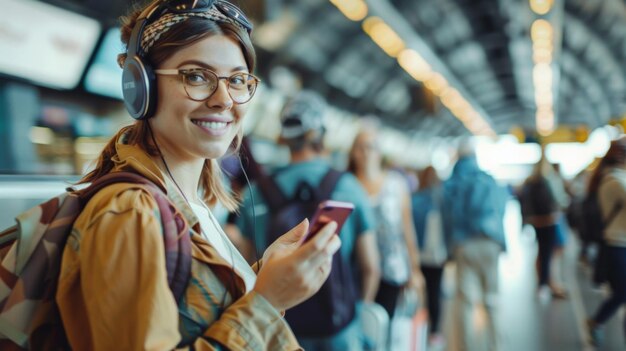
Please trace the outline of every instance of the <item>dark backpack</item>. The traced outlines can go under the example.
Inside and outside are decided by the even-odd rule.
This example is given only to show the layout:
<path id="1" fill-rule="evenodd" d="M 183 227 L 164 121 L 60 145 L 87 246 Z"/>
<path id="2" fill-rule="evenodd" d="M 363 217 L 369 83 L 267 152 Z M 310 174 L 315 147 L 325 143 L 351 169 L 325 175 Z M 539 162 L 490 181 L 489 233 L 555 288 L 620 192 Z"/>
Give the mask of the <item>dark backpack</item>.
<path id="1" fill-rule="evenodd" d="M 358 298 L 354 276 L 349 265 L 338 251 L 333 257 L 331 273 L 318 292 L 309 299 L 287 311 L 285 318 L 296 335 L 300 337 L 323 337 L 332 335 L 340 331 L 355 318 L 355 303 Z M 310 220 L 320 202 L 329 199 L 342 173 L 331 168 L 323 178 L 318 189 L 303 181 L 299 183 L 292 198 L 286 198 L 272 177 L 264 177 L 259 180 L 259 187 L 269 207 L 269 220 L 267 230 L 267 241 L 268 245 L 306 218 Z"/>
<path id="2" fill-rule="evenodd" d="M 531 180 L 524 185 L 522 197 L 522 209 L 524 217 L 535 216 L 550 215 L 559 209 L 559 205 L 555 196 L 549 184 L 547 179 L 542 177 L 538 179 Z"/>
<path id="3" fill-rule="evenodd" d="M 17 225 L 0 232 L 0 349 L 69 349 L 59 312 L 55 300 L 63 251 L 75 221 L 91 197 L 104 187 L 116 183 L 130 183 L 139 184 L 151 194 L 158 204 L 163 233 L 168 283 L 178 303 L 186 289 L 191 270 L 191 239 L 188 226 L 164 193 L 159 187 L 144 177 L 128 172 L 118 172 L 105 175 L 83 190 L 69 189 L 64 193 L 24 212 L 16 217 Z"/>
<path id="4" fill-rule="evenodd" d="M 583 233 L 585 239 L 598 244 L 598 252 L 594 262 L 592 279 L 595 284 L 599 285 L 608 281 L 609 272 L 611 269 L 607 251 L 608 245 L 604 238 L 604 232 L 606 228 L 617 216 L 622 206 L 621 203 L 616 204 L 604 221 L 598 199 L 597 193 L 589 193 L 583 202 Z"/>
<path id="5" fill-rule="evenodd" d="M 605 221 L 603 220 L 601 210 L 599 205 L 597 193 L 589 193 L 584 199 L 582 203 L 582 236 L 588 241 L 597 243 L 602 242 L 605 225 Z"/>

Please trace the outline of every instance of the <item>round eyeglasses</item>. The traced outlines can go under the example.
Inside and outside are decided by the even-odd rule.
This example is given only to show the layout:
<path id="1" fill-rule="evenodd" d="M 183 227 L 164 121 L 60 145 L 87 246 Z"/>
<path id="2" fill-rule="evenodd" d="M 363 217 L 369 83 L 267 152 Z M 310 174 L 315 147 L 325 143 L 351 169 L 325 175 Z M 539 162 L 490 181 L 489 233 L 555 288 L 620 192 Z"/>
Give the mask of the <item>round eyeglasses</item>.
<path id="1" fill-rule="evenodd" d="M 153 71 L 159 75 L 181 75 L 185 91 L 190 99 L 196 101 L 204 101 L 211 97 L 217 89 L 220 80 L 224 80 L 227 86 L 227 90 L 232 100 L 238 104 L 243 104 L 248 102 L 253 97 L 260 79 L 253 75 L 248 73 L 239 72 L 227 77 L 221 77 L 211 70 L 204 68 L 195 68 L 191 69 L 158 69 Z"/>

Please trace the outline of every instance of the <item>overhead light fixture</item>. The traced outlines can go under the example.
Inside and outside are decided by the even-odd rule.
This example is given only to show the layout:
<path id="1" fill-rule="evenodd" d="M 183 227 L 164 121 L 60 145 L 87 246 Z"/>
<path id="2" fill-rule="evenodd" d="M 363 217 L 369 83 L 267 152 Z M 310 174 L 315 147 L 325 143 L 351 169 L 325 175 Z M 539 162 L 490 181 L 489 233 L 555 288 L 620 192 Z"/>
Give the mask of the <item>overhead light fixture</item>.
<path id="1" fill-rule="evenodd" d="M 553 0 L 529 0 L 529 3 L 531 10 L 537 14 L 541 15 L 545 15 L 547 13 L 552 9 L 554 2 Z"/>
<path id="2" fill-rule="evenodd" d="M 391 27 L 380 18 L 373 16 L 364 20 L 362 24 L 363 29 L 379 47 L 380 47 L 390 56 L 396 58 L 405 48 L 404 42 Z"/>
<path id="3" fill-rule="evenodd" d="M 362 0 L 329 0 L 334 5 L 349 19 L 353 21 L 361 21 L 367 16 L 368 10 L 367 4 Z"/>
<path id="4" fill-rule="evenodd" d="M 389 25 L 381 17 L 371 16 L 362 21 L 362 27 L 364 31 L 386 54 L 397 59 L 398 63 L 411 77 L 420 82 L 441 99 L 443 105 L 474 134 L 479 135 L 493 136 L 497 135 L 483 116 L 473 108 L 472 104 L 463 96 L 462 92 L 457 91 L 446 78 L 445 72 L 437 72 L 414 48 L 407 48 L 403 38 Z M 350 10 L 357 7 L 356 3 L 363 0 L 330 0 L 345 16 L 353 20 L 357 20 Z M 380 3 L 371 2 L 372 12 L 380 13 Z M 360 13 L 367 13 L 367 6 L 364 2 L 365 10 Z"/>
<path id="5" fill-rule="evenodd" d="M 429 78 L 433 73 L 431 66 L 425 61 L 419 53 L 412 49 L 404 49 L 398 56 L 398 62 L 401 67 L 413 78 L 418 81 L 423 82 Z"/>
<path id="6" fill-rule="evenodd" d="M 444 90 L 444 89 L 448 87 L 448 83 L 446 79 L 440 74 L 435 72 L 424 82 L 427 88 L 437 95 L 440 95 Z"/>
<path id="7" fill-rule="evenodd" d="M 543 19 L 538 19 L 533 22 L 530 33 L 533 44 L 533 60 L 535 64 L 533 68 L 533 81 L 535 93 L 535 102 L 537 107 L 535 119 L 538 133 L 543 136 L 549 135 L 555 130 L 555 117 L 553 109 L 554 101 L 553 87 L 554 85 L 554 72 L 552 66 L 554 39 L 554 31 L 552 25 L 547 21 Z M 550 7 L 552 3 L 550 0 Z"/>

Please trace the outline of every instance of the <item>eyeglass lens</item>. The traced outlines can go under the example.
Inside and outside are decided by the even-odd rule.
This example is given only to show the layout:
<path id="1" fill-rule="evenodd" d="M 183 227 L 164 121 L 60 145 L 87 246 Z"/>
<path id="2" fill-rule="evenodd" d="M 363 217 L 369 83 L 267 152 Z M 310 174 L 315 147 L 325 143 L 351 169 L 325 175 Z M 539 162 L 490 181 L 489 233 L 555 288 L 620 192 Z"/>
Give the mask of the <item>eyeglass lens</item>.
<path id="1" fill-rule="evenodd" d="M 236 73 L 229 77 L 219 77 L 213 72 L 206 70 L 194 70 L 190 71 L 182 72 L 185 89 L 188 95 L 192 100 L 201 101 L 208 99 L 217 90 L 220 78 L 226 80 L 226 82 L 229 94 L 235 103 L 244 103 L 250 100 L 256 90 L 257 80 L 252 75 L 245 73 Z"/>

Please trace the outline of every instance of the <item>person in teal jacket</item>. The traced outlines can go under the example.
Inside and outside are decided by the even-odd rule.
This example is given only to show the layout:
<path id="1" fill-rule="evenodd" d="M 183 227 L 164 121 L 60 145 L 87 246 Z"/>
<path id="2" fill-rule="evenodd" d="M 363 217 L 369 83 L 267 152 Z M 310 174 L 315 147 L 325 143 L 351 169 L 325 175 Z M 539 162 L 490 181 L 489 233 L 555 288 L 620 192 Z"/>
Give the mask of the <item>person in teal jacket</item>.
<path id="1" fill-rule="evenodd" d="M 469 140 L 459 147 L 459 158 L 454 167 L 451 177 L 444 183 L 443 210 L 442 214 L 447 247 L 457 265 L 456 297 L 461 307 L 460 345 L 462 350 L 474 350 L 475 334 L 473 317 L 476 306 L 482 304 L 485 308 L 488 318 L 487 331 L 490 350 L 497 350 L 495 313 L 498 290 L 498 261 L 500 252 L 505 249 L 505 241 L 503 221 L 506 198 L 506 193 L 491 176 L 479 168 L 473 144 Z"/>

